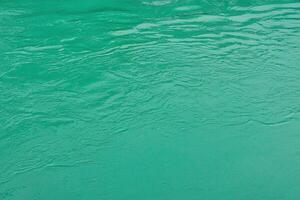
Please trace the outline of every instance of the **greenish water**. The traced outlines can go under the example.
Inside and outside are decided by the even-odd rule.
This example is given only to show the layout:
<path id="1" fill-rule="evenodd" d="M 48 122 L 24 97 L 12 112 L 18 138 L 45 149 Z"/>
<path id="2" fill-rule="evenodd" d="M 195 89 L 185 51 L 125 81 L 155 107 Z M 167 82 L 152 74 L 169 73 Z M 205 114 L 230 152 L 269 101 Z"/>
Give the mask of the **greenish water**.
<path id="1" fill-rule="evenodd" d="M 7 200 L 226 200 L 300 200 L 300 23 L 300 2 L 291 0 L 231 0 L 227 1 L 213 0 L 88 0 L 43 1 L 0 0 L 0 200 Z"/>

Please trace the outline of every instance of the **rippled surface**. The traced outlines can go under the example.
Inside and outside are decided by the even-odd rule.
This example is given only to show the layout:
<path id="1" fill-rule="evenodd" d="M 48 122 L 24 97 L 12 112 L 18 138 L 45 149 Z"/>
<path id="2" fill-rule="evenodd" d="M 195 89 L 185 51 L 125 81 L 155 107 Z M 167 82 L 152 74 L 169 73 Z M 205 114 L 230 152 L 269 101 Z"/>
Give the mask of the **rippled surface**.
<path id="1" fill-rule="evenodd" d="M 292 0 L 251 1 L 161 0 L 133 0 L 39 1 L 1 0 L 0 8 L 0 200 L 45 200 L 62 199 L 83 200 L 92 199 L 111 200 L 158 199 L 253 200 L 295 200 L 300 198 L 300 118 L 300 3 Z"/>

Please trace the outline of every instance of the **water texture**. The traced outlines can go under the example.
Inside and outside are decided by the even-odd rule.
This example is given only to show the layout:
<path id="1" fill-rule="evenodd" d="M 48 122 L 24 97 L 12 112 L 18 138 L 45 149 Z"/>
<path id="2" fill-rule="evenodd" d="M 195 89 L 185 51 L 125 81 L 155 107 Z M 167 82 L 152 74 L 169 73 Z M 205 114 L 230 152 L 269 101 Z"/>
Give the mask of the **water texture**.
<path id="1" fill-rule="evenodd" d="M 62 1 L 56 0 L 0 0 L 0 200 L 7 200 L 212 200 L 300 200 L 300 2 L 292 0 L 209 0 L 66 0 Z"/>

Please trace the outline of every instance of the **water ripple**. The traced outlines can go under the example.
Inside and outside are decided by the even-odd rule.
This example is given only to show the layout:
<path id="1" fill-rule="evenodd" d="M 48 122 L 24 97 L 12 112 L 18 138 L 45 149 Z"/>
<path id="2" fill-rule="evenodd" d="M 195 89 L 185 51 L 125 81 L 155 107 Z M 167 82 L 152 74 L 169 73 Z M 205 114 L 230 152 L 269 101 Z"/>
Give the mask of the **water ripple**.
<path id="1" fill-rule="evenodd" d="M 240 191 L 250 190 L 245 196 L 237 194 L 236 199 L 243 199 L 250 194 L 262 193 L 257 199 L 290 199 L 287 193 L 300 184 L 293 176 L 299 177 L 296 170 L 288 167 L 293 175 L 286 174 L 289 170 L 280 169 L 282 165 L 298 166 L 296 151 L 300 141 L 293 138 L 299 133 L 300 91 L 299 87 L 300 39 L 300 3 L 292 0 L 278 1 L 233 1 L 161 0 L 125 1 L 110 0 L 81 2 L 68 0 L 60 3 L 15 0 L 1 2 L 0 14 L 0 199 L 47 199 L 44 190 L 59 185 L 65 186 L 64 194 L 71 199 L 71 193 L 82 194 L 78 199 L 98 199 L 102 194 L 110 199 L 143 199 L 145 194 L 149 194 L 149 199 L 156 199 L 155 194 L 163 199 L 193 199 L 193 194 L 179 196 L 176 191 L 186 192 L 184 188 L 204 188 L 201 195 L 195 190 L 196 197 L 202 196 L 206 199 L 216 199 L 212 193 L 227 194 L 240 187 Z M 271 191 L 282 196 L 265 196 Z M 83 185 L 91 196 L 80 189 Z M 292 187 L 281 186 L 281 181 Z M 53 199 L 60 199 L 54 193 Z M 143 184 L 151 182 L 151 187 Z M 46 181 L 48 186 L 41 187 Z M 100 190 L 101 195 L 94 196 Z"/>

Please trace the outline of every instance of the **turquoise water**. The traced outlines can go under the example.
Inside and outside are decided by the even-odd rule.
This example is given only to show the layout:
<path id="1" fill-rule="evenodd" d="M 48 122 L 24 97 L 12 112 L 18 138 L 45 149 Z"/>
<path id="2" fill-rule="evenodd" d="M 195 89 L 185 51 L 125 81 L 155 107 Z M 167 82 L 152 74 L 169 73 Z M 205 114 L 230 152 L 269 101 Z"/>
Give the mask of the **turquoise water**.
<path id="1" fill-rule="evenodd" d="M 263 0 L 259 1 L 235 0 L 224 1 L 216 0 L 85 0 L 44 0 L 0 0 L 0 200 L 184 200 L 296 200 L 300 199 L 300 25 L 300 2 L 291 0 Z"/>

